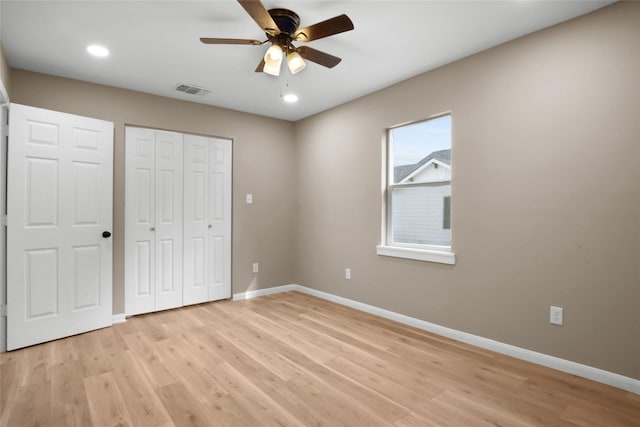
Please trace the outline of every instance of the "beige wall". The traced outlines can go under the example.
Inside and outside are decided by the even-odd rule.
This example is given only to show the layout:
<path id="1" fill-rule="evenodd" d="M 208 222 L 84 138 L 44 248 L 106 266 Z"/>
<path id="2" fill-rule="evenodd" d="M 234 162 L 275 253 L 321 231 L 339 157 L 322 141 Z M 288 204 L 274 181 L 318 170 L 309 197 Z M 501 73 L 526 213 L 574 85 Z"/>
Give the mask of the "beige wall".
<path id="1" fill-rule="evenodd" d="M 295 162 L 293 144 L 294 127 L 292 123 L 208 106 L 56 77 L 12 69 L 12 101 L 19 103 L 107 120 L 115 122 L 114 180 L 114 313 L 124 312 L 124 264 L 123 245 L 124 223 L 124 125 L 128 124 L 186 132 L 233 138 L 233 236 L 232 281 L 234 293 L 289 283 L 292 276 L 292 252 L 293 192 L 290 187 L 294 179 L 292 166 Z M 251 206 L 244 203 L 244 193 L 254 193 L 254 202 Z M 260 262 L 260 274 L 252 274 L 252 262 Z"/>
<path id="2" fill-rule="evenodd" d="M 586 16 L 531 35 L 449 65 L 297 123 L 297 217 L 295 282 L 441 325 L 640 379 L 640 48 L 640 3 L 618 3 Z M 453 119 L 453 246 L 458 259 L 455 266 L 377 256 L 374 248 L 380 241 L 382 201 L 381 188 L 382 140 L 386 127 L 424 118 L 451 110 Z M 550 305 L 564 306 L 565 324 L 562 328 L 548 323 Z M 352 280 L 344 280 L 344 267 L 352 268 Z"/>

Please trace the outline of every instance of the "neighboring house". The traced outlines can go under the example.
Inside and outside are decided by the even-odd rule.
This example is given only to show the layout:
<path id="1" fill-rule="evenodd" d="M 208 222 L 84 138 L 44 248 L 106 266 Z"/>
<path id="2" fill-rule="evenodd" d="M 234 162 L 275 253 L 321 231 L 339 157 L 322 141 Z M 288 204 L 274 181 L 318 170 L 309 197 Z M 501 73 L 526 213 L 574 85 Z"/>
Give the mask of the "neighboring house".
<path id="1" fill-rule="evenodd" d="M 451 245 L 450 209 L 451 191 L 451 149 L 433 152 L 415 164 L 395 166 L 394 171 L 394 180 L 396 184 L 402 184 L 423 183 L 421 185 L 394 188 L 392 207 L 393 229 L 393 238 L 394 242 L 441 245 Z"/>

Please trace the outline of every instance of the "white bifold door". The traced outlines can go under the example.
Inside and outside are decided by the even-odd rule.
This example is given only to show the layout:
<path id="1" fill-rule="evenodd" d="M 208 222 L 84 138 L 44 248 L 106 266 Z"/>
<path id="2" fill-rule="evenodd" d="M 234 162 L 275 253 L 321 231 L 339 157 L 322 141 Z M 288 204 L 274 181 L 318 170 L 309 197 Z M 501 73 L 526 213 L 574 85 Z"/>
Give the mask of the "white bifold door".
<path id="1" fill-rule="evenodd" d="M 126 127 L 125 279 L 125 310 L 127 315 L 131 315 L 231 297 L 231 140 L 221 139 L 133 127 Z"/>
<path id="2" fill-rule="evenodd" d="M 130 315 L 182 306 L 182 200 L 183 178 L 183 134 L 132 127 L 126 127 L 125 241 L 126 313 Z"/>
<path id="3" fill-rule="evenodd" d="M 184 305 L 223 299 L 231 297 L 231 140 L 191 135 L 184 135 L 184 162 L 185 175 L 184 202 Z"/>
<path id="4" fill-rule="evenodd" d="M 8 156 L 7 207 L 8 211 L 7 244 L 7 349 L 11 350 L 112 325 L 112 238 L 113 123 L 11 103 Z"/>

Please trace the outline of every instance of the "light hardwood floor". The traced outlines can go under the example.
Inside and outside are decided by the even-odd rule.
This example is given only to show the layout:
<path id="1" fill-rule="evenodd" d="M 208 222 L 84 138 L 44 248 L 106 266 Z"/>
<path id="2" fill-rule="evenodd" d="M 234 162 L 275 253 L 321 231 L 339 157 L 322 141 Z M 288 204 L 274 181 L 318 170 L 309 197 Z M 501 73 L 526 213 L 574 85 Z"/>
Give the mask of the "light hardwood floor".
<path id="1" fill-rule="evenodd" d="M 0 355 L 0 425 L 4 427 L 51 426 L 354 426 L 640 426 L 640 396 L 624 391 L 480 349 L 295 292 L 237 302 L 222 301 L 135 317 L 112 327 Z"/>

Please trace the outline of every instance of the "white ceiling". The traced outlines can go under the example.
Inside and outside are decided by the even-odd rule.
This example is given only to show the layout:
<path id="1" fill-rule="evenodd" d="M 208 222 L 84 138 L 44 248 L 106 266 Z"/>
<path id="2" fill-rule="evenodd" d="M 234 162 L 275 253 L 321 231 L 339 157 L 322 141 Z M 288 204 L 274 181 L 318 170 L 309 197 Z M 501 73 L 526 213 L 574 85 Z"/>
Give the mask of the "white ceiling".
<path id="1" fill-rule="evenodd" d="M 355 30 L 312 42 L 309 46 L 343 58 L 340 64 L 331 70 L 310 62 L 300 74 L 289 76 L 285 65 L 280 78 L 254 72 L 267 47 L 245 45 L 203 45 L 198 37 L 243 38 L 265 40 L 264 33 L 235 0 L 185 1 L 28 1 L 1 0 L 1 38 L 9 64 L 13 67 L 202 103 L 288 120 L 298 120 L 367 94 L 474 53 L 605 6 L 613 1 L 562 0 L 442 1 L 359 1 L 263 0 L 265 8 L 289 8 L 301 16 L 301 28 L 346 12 L 354 23 Z M 190 96 L 174 91 L 179 83 L 193 84 L 211 90 L 207 96 Z M 98 43 L 110 48 L 111 56 L 101 59 L 91 57 L 85 52 L 86 45 Z M 286 104 L 279 98 L 284 90 L 298 93 L 300 100 L 296 105 Z"/>

